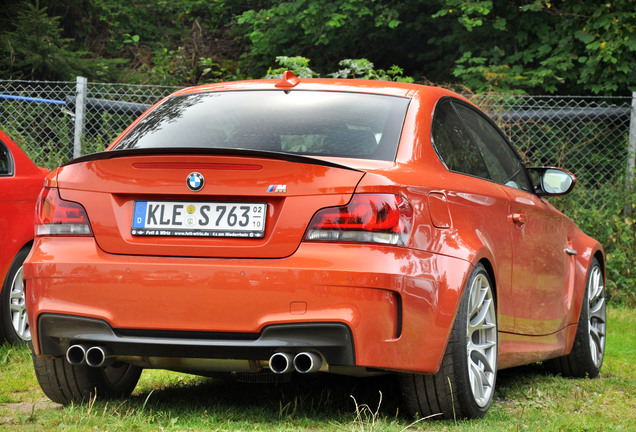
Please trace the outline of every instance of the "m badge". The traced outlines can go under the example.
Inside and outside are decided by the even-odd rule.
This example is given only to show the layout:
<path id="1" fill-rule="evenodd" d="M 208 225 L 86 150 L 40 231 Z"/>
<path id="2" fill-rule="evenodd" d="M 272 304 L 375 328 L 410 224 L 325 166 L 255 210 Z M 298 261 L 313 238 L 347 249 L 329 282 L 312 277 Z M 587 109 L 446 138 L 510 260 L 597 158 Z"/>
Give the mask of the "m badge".
<path id="1" fill-rule="evenodd" d="M 267 190 L 268 193 L 286 193 L 286 185 L 270 185 Z"/>

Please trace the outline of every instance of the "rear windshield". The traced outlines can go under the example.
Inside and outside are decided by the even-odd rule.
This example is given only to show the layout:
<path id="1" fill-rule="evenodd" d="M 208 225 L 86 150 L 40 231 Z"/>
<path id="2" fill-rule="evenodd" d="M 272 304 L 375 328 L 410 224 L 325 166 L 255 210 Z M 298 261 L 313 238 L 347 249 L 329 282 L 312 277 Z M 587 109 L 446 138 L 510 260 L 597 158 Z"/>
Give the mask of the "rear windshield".
<path id="1" fill-rule="evenodd" d="M 130 149 L 176 147 L 190 148 L 195 147 L 245 149 L 312 155 L 384 160 L 394 160 L 409 99 L 382 95 L 339 92 L 299 91 L 235 91 L 228 92 L 200 93 L 169 98 L 150 113 L 122 138 L 115 148 L 119 150 Z"/>

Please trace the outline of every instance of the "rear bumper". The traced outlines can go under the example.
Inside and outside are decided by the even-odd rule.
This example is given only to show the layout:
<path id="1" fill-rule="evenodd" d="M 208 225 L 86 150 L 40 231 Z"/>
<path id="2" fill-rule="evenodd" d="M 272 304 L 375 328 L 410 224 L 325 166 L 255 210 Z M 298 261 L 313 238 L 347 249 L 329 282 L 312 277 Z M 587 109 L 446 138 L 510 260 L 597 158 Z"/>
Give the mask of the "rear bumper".
<path id="1" fill-rule="evenodd" d="M 291 257 L 280 259 L 229 259 L 154 257 L 107 254 L 100 250 L 93 238 L 37 238 L 32 253 L 25 265 L 27 307 L 32 328 L 34 347 L 39 355 L 62 356 L 68 344 L 81 342 L 102 343 L 119 355 L 264 360 L 281 349 L 314 349 L 320 351 L 329 363 L 425 373 L 436 373 L 446 347 L 465 277 L 470 272 L 470 264 L 459 259 L 401 248 L 380 246 L 303 243 Z"/>
<path id="2" fill-rule="evenodd" d="M 316 351 L 321 353 L 329 364 L 351 366 L 355 365 L 354 349 L 351 332 L 347 326 L 338 323 L 298 324 L 284 324 L 268 326 L 259 334 L 233 334 L 151 331 L 115 330 L 105 321 L 92 318 L 49 314 L 42 314 L 38 320 L 40 350 L 44 353 L 58 357 L 63 356 L 71 344 L 101 345 L 106 346 L 113 355 L 120 357 L 153 357 L 231 359 L 239 360 L 266 359 L 275 351 Z"/>

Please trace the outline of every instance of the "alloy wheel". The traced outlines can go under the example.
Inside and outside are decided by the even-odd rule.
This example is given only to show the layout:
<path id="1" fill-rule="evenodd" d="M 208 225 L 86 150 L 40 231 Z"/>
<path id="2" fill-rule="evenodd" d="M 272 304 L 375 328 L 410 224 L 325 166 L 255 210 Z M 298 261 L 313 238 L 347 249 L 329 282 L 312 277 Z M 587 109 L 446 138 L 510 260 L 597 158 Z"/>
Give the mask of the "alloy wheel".
<path id="1" fill-rule="evenodd" d="M 601 268 L 597 265 L 592 268 L 588 282 L 588 296 L 589 314 L 588 319 L 589 325 L 588 329 L 591 359 L 596 368 L 600 368 L 603 360 L 606 335 L 606 313 L 605 290 Z"/>
<path id="2" fill-rule="evenodd" d="M 497 364 L 497 335 L 496 314 L 494 305 L 492 289 L 488 280 L 484 274 L 479 274 L 472 282 L 468 307 L 467 328 L 467 350 L 469 379 L 475 402 L 481 407 L 486 406 L 491 399 L 495 383 Z"/>
<path id="3" fill-rule="evenodd" d="M 11 284 L 10 299 L 10 316 L 13 328 L 17 336 L 24 341 L 31 341 L 31 334 L 28 321 L 25 298 L 23 279 L 23 267 L 21 266 L 16 273 Z"/>

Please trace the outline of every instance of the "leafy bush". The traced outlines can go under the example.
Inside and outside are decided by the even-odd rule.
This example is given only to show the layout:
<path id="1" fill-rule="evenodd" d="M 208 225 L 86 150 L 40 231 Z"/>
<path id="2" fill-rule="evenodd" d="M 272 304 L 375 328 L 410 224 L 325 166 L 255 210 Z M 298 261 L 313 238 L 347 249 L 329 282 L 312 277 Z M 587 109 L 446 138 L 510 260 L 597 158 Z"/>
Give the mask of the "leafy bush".
<path id="1" fill-rule="evenodd" d="M 314 60 L 317 70 L 325 71 L 333 67 L 334 60 L 352 56 L 359 56 L 380 53 L 382 46 L 391 51 L 398 47 L 386 43 L 386 39 L 393 40 L 395 36 L 394 30 L 401 24 L 399 13 L 395 6 L 386 1 L 350 0 L 333 0 L 329 2 L 319 2 L 312 0 L 293 0 L 282 2 L 251 3 L 246 11 L 236 17 L 237 23 L 233 29 L 234 33 L 245 40 L 247 44 L 243 57 L 244 65 L 253 75 L 260 75 L 258 70 L 265 70 L 270 62 L 278 55 L 300 54 Z"/>
<path id="2" fill-rule="evenodd" d="M 404 69 L 396 65 L 394 65 L 386 71 L 381 69 L 375 69 L 373 62 L 363 58 L 361 59 L 345 59 L 339 62 L 339 64 L 342 68 L 337 72 L 330 75 L 334 78 L 353 78 L 401 82 L 414 83 L 414 79 L 409 76 L 403 77 Z"/>
<path id="3" fill-rule="evenodd" d="M 374 65 L 370 60 L 363 58 L 358 59 L 344 59 L 339 62 L 341 69 L 334 73 L 329 74 L 330 77 L 335 78 L 367 79 L 372 80 L 395 81 L 413 83 L 414 79 L 409 76 L 403 76 L 404 71 L 401 67 L 394 65 L 386 71 L 381 69 L 375 69 Z M 274 69 L 270 67 L 265 78 L 280 78 L 286 70 L 290 70 L 300 78 L 306 78 L 319 77 L 320 75 L 309 67 L 310 59 L 300 56 L 291 57 L 283 56 L 277 56 L 276 61 L 281 67 Z"/>
<path id="4" fill-rule="evenodd" d="M 284 72 L 289 70 L 295 74 L 298 78 L 311 78 L 319 76 L 309 66 L 310 59 L 300 56 L 291 57 L 283 56 L 276 56 L 276 62 L 281 66 L 278 68 L 269 68 L 265 78 L 282 78 Z"/>

